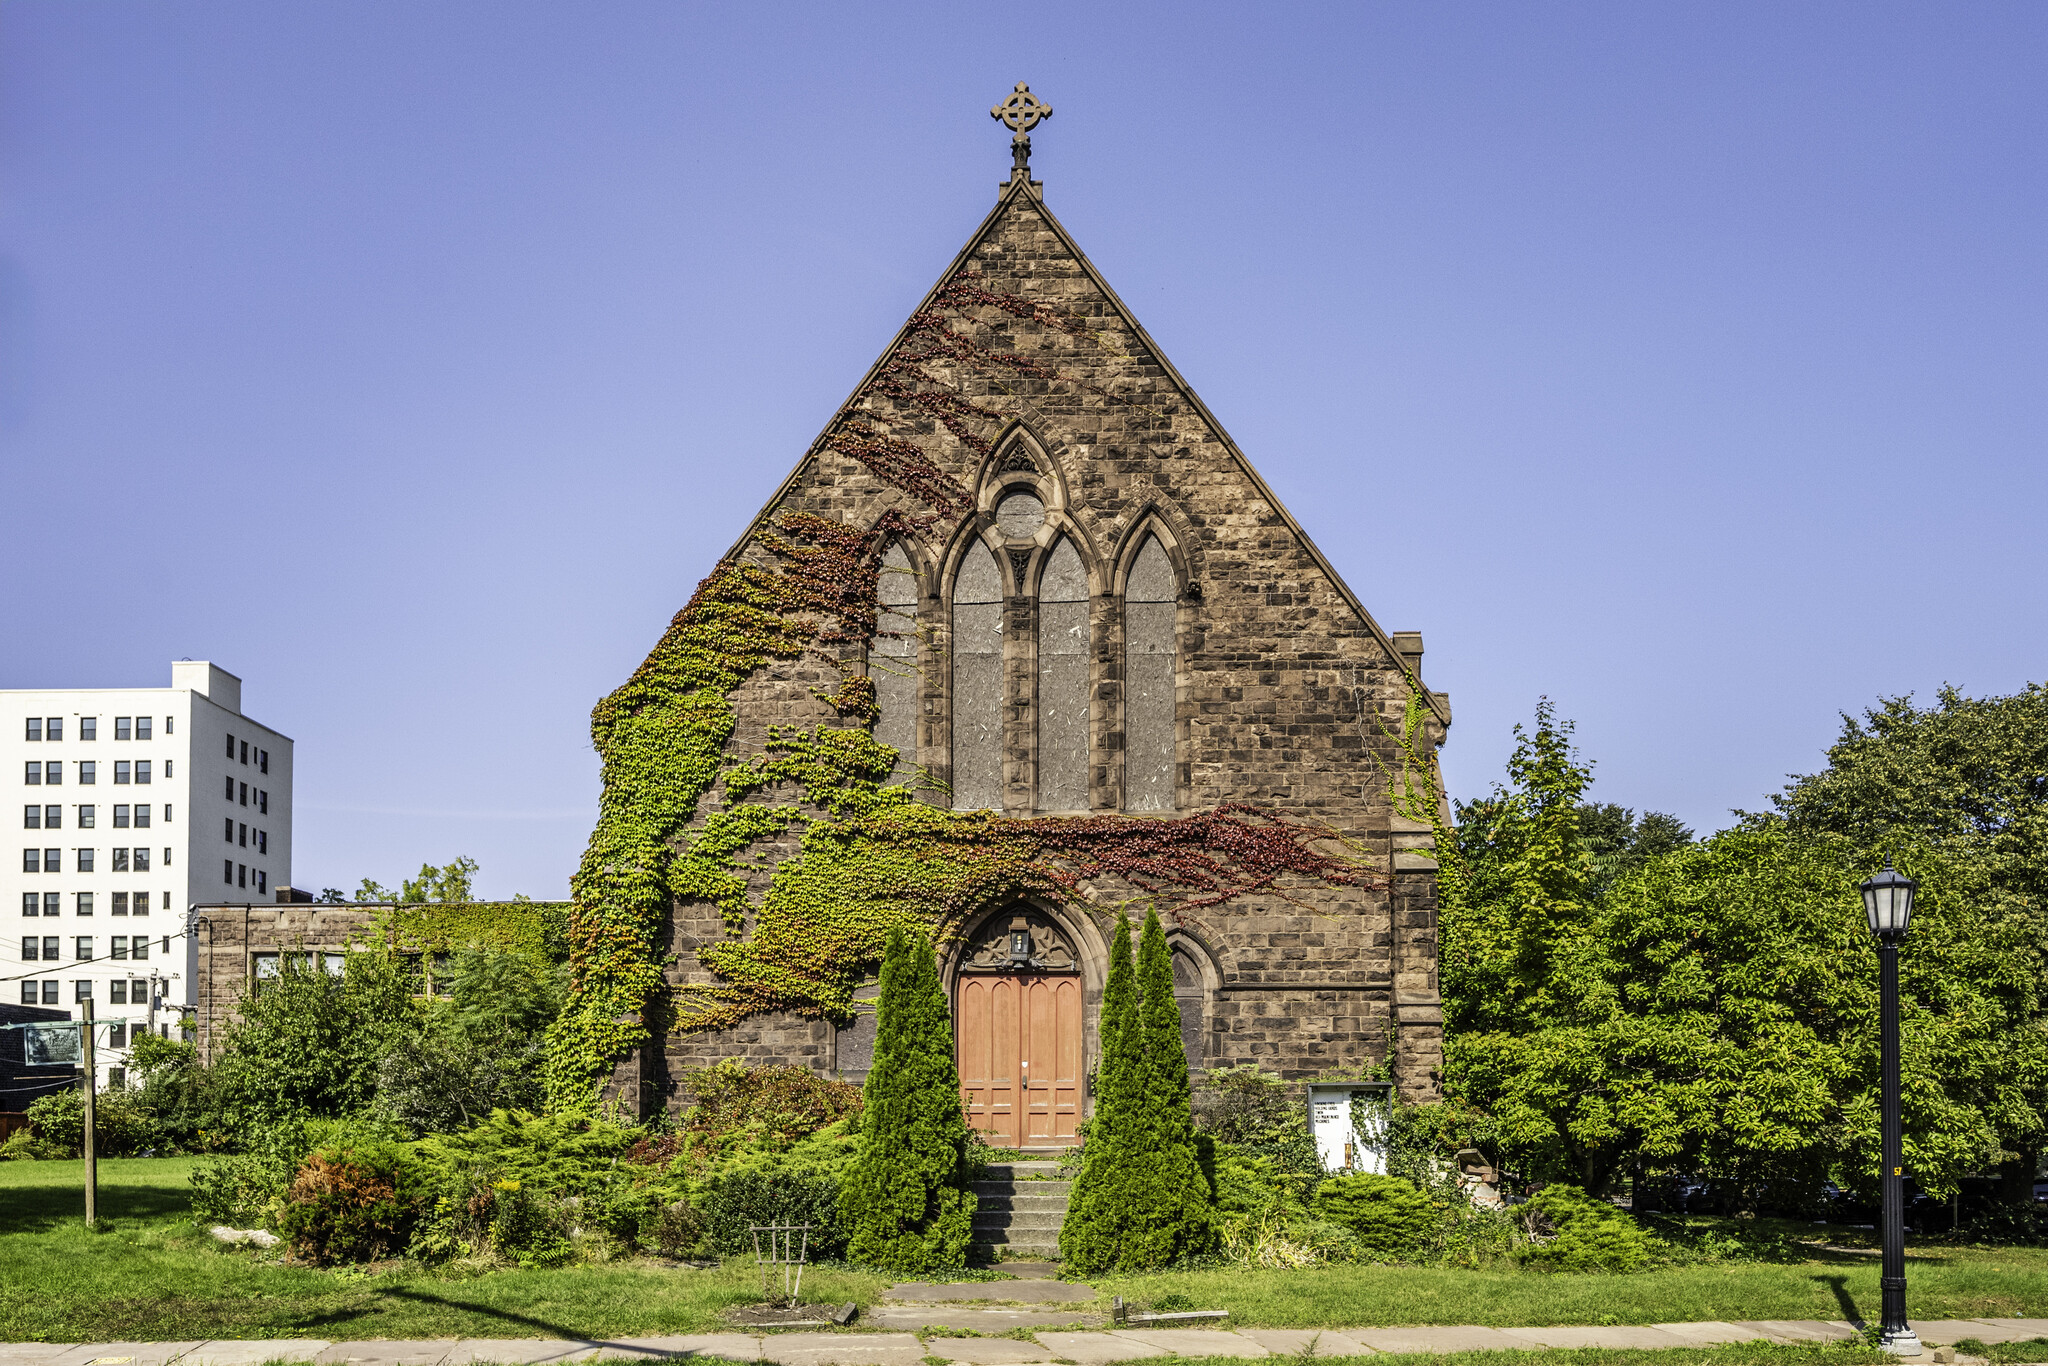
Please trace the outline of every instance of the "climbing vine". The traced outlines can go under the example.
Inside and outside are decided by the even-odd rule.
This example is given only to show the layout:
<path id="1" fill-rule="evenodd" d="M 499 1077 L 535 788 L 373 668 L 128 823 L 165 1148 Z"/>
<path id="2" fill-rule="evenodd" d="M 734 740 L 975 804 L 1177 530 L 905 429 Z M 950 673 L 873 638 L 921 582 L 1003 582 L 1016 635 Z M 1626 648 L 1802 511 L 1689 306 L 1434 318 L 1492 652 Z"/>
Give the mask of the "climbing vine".
<path id="1" fill-rule="evenodd" d="M 967 273 L 948 283 L 910 322 L 904 341 L 831 425 L 824 443 L 932 509 L 914 516 L 892 511 L 866 531 L 803 512 L 776 512 L 753 530 L 760 557 L 723 562 L 705 580 L 634 675 L 593 710 L 592 739 L 604 762 L 599 819 L 572 886 L 570 1003 L 551 1030 L 548 1085 L 553 1108 L 588 1111 L 615 1060 L 651 1038 L 650 1021 L 685 1032 L 721 1029 L 773 1010 L 846 1022 L 894 927 L 944 934 L 994 897 L 1022 892 L 1087 904 L 1127 890 L 1179 915 L 1255 893 L 1290 897 L 1302 885 L 1368 886 L 1377 878 L 1331 831 L 1270 812 L 1232 805 L 1178 819 L 1109 816 L 1022 819 L 938 809 L 918 799 L 910 784 L 890 784 L 899 756 L 868 733 L 877 715 L 873 683 L 856 663 L 878 634 L 881 558 L 889 542 L 971 512 L 973 499 L 915 443 L 881 429 L 877 398 L 935 424 L 982 457 L 992 446 L 975 426 L 1002 417 L 939 374 L 946 366 L 1105 390 L 1036 359 L 983 346 L 946 315 L 984 307 L 1113 349 L 1084 323 L 1050 306 L 991 291 Z M 758 754 L 727 753 L 738 722 L 732 696 L 764 665 L 806 656 L 831 661 L 841 672 L 837 688 L 816 691 L 842 724 L 773 730 Z M 662 938 L 677 900 L 718 906 L 729 937 L 698 952 L 715 981 L 668 988 Z M 797 851 L 772 864 L 757 849 L 795 834 Z"/>

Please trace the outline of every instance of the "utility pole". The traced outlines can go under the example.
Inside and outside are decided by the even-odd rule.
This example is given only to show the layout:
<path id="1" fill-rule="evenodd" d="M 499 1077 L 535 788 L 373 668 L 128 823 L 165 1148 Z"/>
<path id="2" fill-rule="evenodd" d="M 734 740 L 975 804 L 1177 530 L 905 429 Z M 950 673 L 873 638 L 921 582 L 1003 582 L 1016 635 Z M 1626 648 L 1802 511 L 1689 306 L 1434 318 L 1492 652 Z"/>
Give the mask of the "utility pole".
<path id="1" fill-rule="evenodd" d="M 80 1026 L 84 1075 L 83 1112 L 84 1123 L 83 1150 L 85 1173 L 85 1222 L 90 1227 L 96 1223 L 97 1165 L 96 1150 L 96 1109 L 95 1104 L 96 1082 L 95 1033 L 93 1000 L 89 997 L 82 1002 L 82 1021 Z"/>

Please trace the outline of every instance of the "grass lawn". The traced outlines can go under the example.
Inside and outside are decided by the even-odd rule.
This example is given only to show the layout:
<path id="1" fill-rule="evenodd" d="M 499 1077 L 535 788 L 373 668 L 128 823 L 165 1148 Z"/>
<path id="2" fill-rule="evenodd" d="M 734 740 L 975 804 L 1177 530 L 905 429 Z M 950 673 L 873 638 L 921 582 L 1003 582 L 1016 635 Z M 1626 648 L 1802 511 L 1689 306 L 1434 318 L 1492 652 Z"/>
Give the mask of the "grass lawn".
<path id="1" fill-rule="evenodd" d="M 0 1163 L 0 1341 L 88 1341 L 301 1336 L 326 1339 L 561 1336 L 598 1337 L 716 1331 L 724 1306 L 758 1302 L 761 1284 L 751 1265 L 699 1271 L 636 1263 L 462 1275 L 400 1267 L 371 1274 L 290 1267 L 248 1249 L 223 1247 L 190 1223 L 187 1202 L 189 1159 L 132 1159 L 101 1162 L 100 1229 L 89 1233 L 82 1224 L 81 1162 Z M 1500 1326 L 1721 1319 L 1874 1317 L 1877 1302 L 1875 1258 L 1817 1252 L 1810 1263 L 1700 1266 L 1616 1277 L 1339 1266 L 1298 1272 L 1206 1271 L 1094 1281 L 1103 1293 L 1145 1303 L 1174 1292 L 1205 1308 L 1228 1308 L 1235 1326 L 1327 1327 L 1459 1323 Z M 2048 1251 L 1944 1249 L 1911 1258 L 1909 1304 L 1919 1318 L 2048 1315 Z M 1731 1349 L 1674 1353 L 1545 1353 L 1549 1366 L 1583 1355 L 1583 1366 L 1649 1366 L 1652 1359 L 1748 1366 L 1795 1362 L 1785 1351 Z M 873 1304 L 887 1287 L 884 1277 L 819 1266 L 805 1277 L 805 1299 Z"/>

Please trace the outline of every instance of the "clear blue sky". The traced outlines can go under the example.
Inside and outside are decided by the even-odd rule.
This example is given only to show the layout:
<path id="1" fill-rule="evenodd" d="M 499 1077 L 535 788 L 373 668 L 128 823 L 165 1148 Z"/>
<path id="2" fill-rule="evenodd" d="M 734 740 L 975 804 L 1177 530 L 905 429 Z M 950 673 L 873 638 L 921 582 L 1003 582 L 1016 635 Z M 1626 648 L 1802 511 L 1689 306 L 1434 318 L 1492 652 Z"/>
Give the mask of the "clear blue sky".
<path id="1" fill-rule="evenodd" d="M 6 461 L 9 634 L 0 687 L 165 685 L 171 658 L 210 658 L 244 675 L 247 711 L 298 741 L 297 882 L 346 887 L 470 853 L 487 894 L 562 895 L 595 810 L 588 708 L 631 670 L 989 207 L 1009 157 L 986 108 L 1022 79 L 1057 109 L 1035 142 L 1048 200 L 1387 628 L 1424 631 L 1427 680 L 1455 698 L 1448 771 L 1457 796 L 1483 792 L 1541 694 L 1576 722 L 1602 797 L 1713 828 L 1819 760 L 1844 711 L 1896 692 L 2007 692 L 2044 675 L 2044 633 L 2048 4 L 705 5 L 680 3 L 10 3 L 0 13 L 0 445 Z"/>

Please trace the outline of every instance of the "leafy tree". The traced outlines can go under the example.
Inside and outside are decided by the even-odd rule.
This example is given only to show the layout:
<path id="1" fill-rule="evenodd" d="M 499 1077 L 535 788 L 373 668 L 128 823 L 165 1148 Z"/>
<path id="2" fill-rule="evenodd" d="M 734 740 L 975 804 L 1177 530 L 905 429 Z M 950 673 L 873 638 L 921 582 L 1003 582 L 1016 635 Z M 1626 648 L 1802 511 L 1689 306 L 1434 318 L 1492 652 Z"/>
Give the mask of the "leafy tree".
<path id="1" fill-rule="evenodd" d="M 448 993 L 427 1005 L 425 1026 L 419 1033 L 398 1039 L 378 1065 L 376 1108 L 418 1136 L 470 1127 L 497 1110 L 535 1109 L 541 1104 L 545 1030 L 559 1013 L 566 990 L 559 971 L 541 968 L 523 955 L 473 947 L 456 954 L 451 964 Z"/>
<path id="2" fill-rule="evenodd" d="M 1868 867 L 1843 848 L 1768 820 L 1648 859 L 1620 875 L 1602 899 L 1590 895 L 1586 855 L 1561 838 L 1561 813 L 1576 806 L 1586 771 L 1572 760 L 1564 728 L 1545 709 L 1509 764 L 1517 787 L 1496 792 L 1479 819 L 1461 822 L 1457 850 L 1465 895 L 1444 913 L 1449 1084 L 1456 1097 L 1490 1111 L 1503 1148 L 1532 1175 L 1566 1179 L 1598 1196 L 1628 1166 L 1701 1171 L 1756 1192 L 1813 1190 L 1823 1179 L 1867 1186 L 1876 1172 L 1876 960 L 1855 886 Z M 2042 1032 L 2029 1027 L 2041 995 L 2030 966 L 2040 921 L 1969 859 L 1902 847 L 1901 860 L 1924 884 L 1904 973 L 1907 1150 L 1916 1177 L 1939 1191 L 2000 1153 L 2000 1135 L 2040 1132 L 2034 1092 L 2047 1068 Z"/>
<path id="3" fill-rule="evenodd" d="M 355 898 L 358 903 L 465 903 L 473 900 L 473 877 L 481 865 L 464 855 L 442 867 L 424 863 L 417 877 L 405 880 L 396 892 L 370 879 L 363 879 Z"/>
<path id="4" fill-rule="evenodd" d="M 166 1149 L 201 1152 L 215 1143 L 210 1131 L 218 1126 L 219 1093 L 214 1071 L 198 1063 L 196 1045 L 140 1033 L 130 1047 L 130 1070 L 140 1081 L 140 1104 L 156 1117 L 158 1145 Z"/>
<path id="5" fill-rule="evenodd" d="M 1113 939 L 1111 977 L 1105 986 L 1103 1055 L 1095 1110 L 1082 1152 L 1082 1169 L 1060 1237 L 1062 1257 L 1079 1274 L 1156 1268 L 1212 1249 L 1216 1238 L 1212 1191 L 1198 1161 L 1190 1107 L 1188 1075 L 1172 988 L 1171 960 L 1156 910 L 1147 913 L 1134 973 L 1130 972 L 1127 931 Z"/>
<path id="6" fill-rule="evenodd" d="M 287 956 L 279 976 L 256 983 L 240 1003 L 215 1069 L 225 1124 L 239 1131 L 297 1116 L 332 1117 L 362 1112 L 373 1098 L 378 1063 L 396 1044 L 419 1032 L 423 1010 L 398 963 L 387 953 L 364 950 L 345 954 L 343 971 L 336 976 Z"/>
<path id="7" fill-rule="evenodd" d="M 1772 799 L 1776 814 L 1795 832 L 1842 841 L 1864 865 L 1874 866 L 1882 855 L 1920 844 L 1973 865 L 1990 890 L 2040 910 L 2048 907 L 2048 686 L 2036 683 L 2010 696 L 1969 697 L 1945 685 L 1932 705 L 1918 708 L 1909 697 L 1884 698 L 1859 719 L 1843 715 L 1841 734 L 1827 752 L 1828 765 L 1819 772 L 1797 777 Z M 2024 1125 L 2003 1133 L 2007 1198 L 2026 1200 L 2044 1154 L 2039 1129 Z M 2038 946 L 2027 955 L 2037 974 L 2048 978 L 2048 953 Z M 2036 1095 L 2031 1109 L 2048 1110 L 2048 1096 Z M 1920 951 L 1916 933 L 1908 943 L 1907 960 Z M 2048 1018 L 2036 1013 L 2035 1029 L 2048 1029 Z"/>
<path id="8" fill-rule="evenodd" d="M 900 928 L 891 931 L 882 969 L 873 1065 L 865 1085 L 858 1156 L 839 1193 L 841 1224 L 852 1260 L 901 1272 L 931 1272 L 965 1265 L 976 1201 L 968 1189 L 970 1136 L 963 1114 L 950 1011 L 938 976 L 934 948 L 924 935 L 906 936 Z"/>
<path id="9" fill-rule="evenodd" d="M 1672 814 L 1650 811 L 1638 818 L 1633 810 L 1611 803 L 1581 805 L 1577 816 L 1582 848 L 1591 861 L 1591 883 L 1595 895 L 1603 895 L 1619 874 L 1641 866 L 1645 862 L 1693 842 L 1694 833 Z"/>

